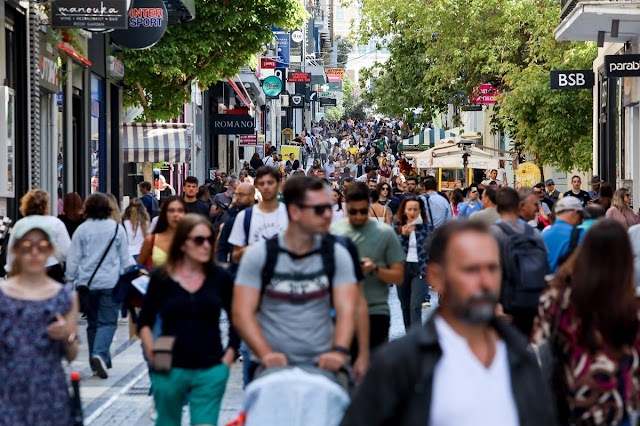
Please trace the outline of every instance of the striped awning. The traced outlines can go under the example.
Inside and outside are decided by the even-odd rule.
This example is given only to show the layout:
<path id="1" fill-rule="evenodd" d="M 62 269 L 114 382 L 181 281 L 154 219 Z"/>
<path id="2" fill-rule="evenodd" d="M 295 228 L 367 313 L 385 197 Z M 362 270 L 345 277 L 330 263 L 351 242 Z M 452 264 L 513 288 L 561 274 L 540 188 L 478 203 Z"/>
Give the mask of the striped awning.
<path id="1" fill-rule="evenodd" d="M 123 159 L 124 163 L 132 162 L 136 163 L 149 162 L 186 163 L 190 161 L 191 132 L 192 124 L 184 123 L 123 123 Z"/>

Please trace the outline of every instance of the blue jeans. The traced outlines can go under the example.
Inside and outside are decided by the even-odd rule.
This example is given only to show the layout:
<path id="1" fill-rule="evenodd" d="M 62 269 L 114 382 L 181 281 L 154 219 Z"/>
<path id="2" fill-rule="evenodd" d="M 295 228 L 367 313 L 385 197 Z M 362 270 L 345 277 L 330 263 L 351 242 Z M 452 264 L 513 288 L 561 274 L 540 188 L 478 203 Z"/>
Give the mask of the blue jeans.
<path id="1" fill-rule="evenodd" d="M 111 361 L 110 348 L 116 330 L 120 304 L 115 301 L 112 295 L 112 289 L 102 289 L 100 290 L 90 290 L 90 309 L 87 315 L 88 324 L 87 329 L 87 337 L 89 348 L 89 357 L 96 355 L 100 356 L 104 361 L 109 369 L 112 367 Z"/>

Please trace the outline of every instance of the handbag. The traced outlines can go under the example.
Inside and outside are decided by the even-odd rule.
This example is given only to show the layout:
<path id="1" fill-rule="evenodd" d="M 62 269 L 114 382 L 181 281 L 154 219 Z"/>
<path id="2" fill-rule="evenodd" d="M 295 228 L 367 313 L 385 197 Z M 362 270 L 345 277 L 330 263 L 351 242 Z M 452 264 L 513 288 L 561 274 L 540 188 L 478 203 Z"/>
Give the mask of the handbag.
<path id="1" fill-rule="evenodd" d="M 153 353 L 153 361 L 152 366 L 155 372 L 168 372 L 171 368 L 172 364 L 173 346 L 175 342 L 175 336 L 159 336 L 154 343 L 152 351 Z"/>
<path id="2" fill-rule="evenodd" d="M 90 286 L 96 274 L 106 257 L 116 238 L 119 225 L 116 222 L 116 227 L 114 235 L 111 240 L 103 254 L 99 262 L 86 285 L 80 285 L 76 286 L 76 290 L 78 294 L 79 302 L 79 309 L 81 313 L 87 315 L 91 309 L 90 294 Z"/>

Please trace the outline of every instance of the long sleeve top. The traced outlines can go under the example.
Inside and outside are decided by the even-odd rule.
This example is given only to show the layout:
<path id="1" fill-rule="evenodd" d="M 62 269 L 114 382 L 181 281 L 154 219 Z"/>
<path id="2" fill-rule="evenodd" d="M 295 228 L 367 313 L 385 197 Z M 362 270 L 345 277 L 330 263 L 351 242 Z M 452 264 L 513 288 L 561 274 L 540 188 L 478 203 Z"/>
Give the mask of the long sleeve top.
<path id="1" fill-rule="evenodd" d="M 428 260 L 427 244 L 430 234 L 429 227 L 425 224 L 418 224 L 415 229 L 416 245 L 417 250 L 419 267 L 424 275 Z M 398 234 L 400 241 L 406 255 L 409 250 L 410 236 L 406 236 L 401 234 Z M 398 223 L 394 221 L 394 230 L 398 233 Z"/>
<path id="2" fill-rule="evenodd" d="M 140 329 L 146 326 L 153 328 L 158 313 L 162 319 L 162 335 L 175 337 L 173 352 L 172 367 L 194 369 L 210 368 L 219 364 L 225 351 L 221 342 L 219 323 L 221 310 L 224 309 L 230 319 L 233 284 L 230 274 L 218 267 L 214 267 L 207 275 L 201 288 L 194 293 L 190 293 L 174 280 L 161 268 L 152 273 L 144 303 L 140 315 L 138 325 Z M 230 325 L 228 347 L 238 349 L 240 341 L 234 329 Z"/>
<path id="3" fill-rule="evenodd" d="M 88 219 L 78 227 L 71 241 L 71 246 L 67 256 L 65 280 L 73 282 L 77 285 L 87 285 L 114 235 L 116 235 L 115 239 L 99 269 L 98 269 L 90 286 L 92 290 L 114 288 L 120 276 L 126 268 L 135 264 L 133 257 L 129 252 L 127 235 L 122 225 L 118 225 L 114 220 L 110 219 L 99 220 L 95 219 Z"/>
<path id="4" fill-rule="evenodd" d="M 617 221 L 621 224 L 627 229 L 639 223 L 640 223 L 640 219 L 638 215 L 631 210 L 631 209 L 627 207 L 624 212 L 620 212 L 617 208 L 612 206 L 608 209 L 606 213 L 606 217 L 613 219 Z"/>

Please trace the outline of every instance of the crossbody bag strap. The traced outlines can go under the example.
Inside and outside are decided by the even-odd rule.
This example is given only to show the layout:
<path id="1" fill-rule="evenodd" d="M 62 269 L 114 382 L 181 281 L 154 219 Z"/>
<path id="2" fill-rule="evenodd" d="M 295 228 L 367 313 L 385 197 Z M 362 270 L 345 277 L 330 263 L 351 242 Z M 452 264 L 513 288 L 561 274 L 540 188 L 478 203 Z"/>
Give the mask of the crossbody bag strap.
<path id="1" fill-rule="evenodd" d="M 97 272 L 105 259 L 113 244 L 117 235 L 118 228 L 118 224 L 116 223 L 115 233 L 106 249 L 101 258 L 98 264 L 92 274 L 87 284 L 88 289 L 89 288 Z"/>
<path id="2" fill-rule="evenodd" d="M 425 198 L 426 198 L 427 207 L 429 216 L 429 219 L 432 226 L 434 226 L 434 223 L 431 209 L 430 204 L 430 194 L 426 194 Z"/>

